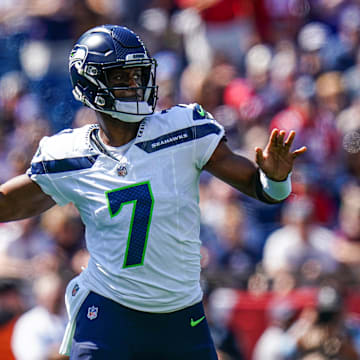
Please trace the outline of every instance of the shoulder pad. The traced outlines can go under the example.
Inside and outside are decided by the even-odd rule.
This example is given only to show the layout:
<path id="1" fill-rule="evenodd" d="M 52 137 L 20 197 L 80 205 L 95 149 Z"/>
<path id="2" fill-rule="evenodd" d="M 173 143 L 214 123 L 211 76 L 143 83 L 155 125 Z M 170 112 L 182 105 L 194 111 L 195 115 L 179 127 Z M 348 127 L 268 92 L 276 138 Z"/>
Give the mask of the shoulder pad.
<path id="1" fill-rule="evenodd" d="M 204 109 L 201 105 L 196 103 L 191 103 L 193 104 L 179 104 L 175 106 L 177 107 L 191 109 L 193 112 L 193 120 L 210 119 L 212 119 L 213 121 L 214 118 L 211 113 L 208 112 L 204 110 Z"/>
<path id="2" fill-rule="evenodd" d="M 175 108 L 182 108 L 190 110 L 192 110 L 192 116 L 193 120 L 198 120 L 209 119 L 214 120 L 214 118 L 211 113 L 208 112 L 204 110 L 202 106 L 196 103 L 191 103 L 193 104 L 181 104 L 175 105 L 175 106 L 168 109 L 165 109 L 160 112 L 161 114 L 165 114 L 169 112 L 171 110 Z"/>
<path id="3" fill-rule="evenodd" d="M 71 128 L 66 128 L 62 130 L 57 133 L 58 134 L 60 134 L 71 133 L 75 130 Z"/>
<path id="4" fill-rule="evenodd" d="M 79 156 L 89 153 L 90 149 L 87 142 L 87 136 L 86 136 L 89 125 L 80 128 L 72 129 L 66 129 L 62 130 L 51 136 L 46 136 L 41 139 L 38 150 L 35 155 L 36 161 L 67 158 Z"/>
<path id="5" fill-rule="evenodd" d="M 193 105 L 193 120 L 209 119 L 213 119 L 213 117 L 211 114 L 204 110 L 202 106 L 196 103 L 194 104 Z"/>

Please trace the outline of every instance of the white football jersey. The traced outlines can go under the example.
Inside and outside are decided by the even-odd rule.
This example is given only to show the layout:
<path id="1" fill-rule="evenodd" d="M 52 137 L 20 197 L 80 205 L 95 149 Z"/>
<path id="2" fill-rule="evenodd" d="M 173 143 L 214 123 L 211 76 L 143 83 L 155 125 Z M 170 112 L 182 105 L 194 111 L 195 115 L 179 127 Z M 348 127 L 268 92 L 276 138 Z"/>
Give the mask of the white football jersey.
<path id="1" fill-rule="evenodd" d="M 103 154 L 91 139 L 98 130 L 98 125 L 88 125 L 81 128 L 65 130 L 56 135 L 42 139 L 28 171 L 29 176 L 61 206 L 72 201 L 78 209 L 86 228 L 86 243 L 91 259 L 83 274 L 88 288 L 123 305 L 137 310 L 151 312 L 171 312 L 191 305 L 201 300 L 202 294 L 199 282 L 200 270 L 200 246 L 199 233 L 200 227 L 199 194 L 198 190 L 200 171 L 209 159 L 224 135 L 224 129 L 196 103 L 189 106 L 179 105 L 146 118 L 141 122 L 136 139 L 119 148 L 106 147 L 111 156 Z"/>

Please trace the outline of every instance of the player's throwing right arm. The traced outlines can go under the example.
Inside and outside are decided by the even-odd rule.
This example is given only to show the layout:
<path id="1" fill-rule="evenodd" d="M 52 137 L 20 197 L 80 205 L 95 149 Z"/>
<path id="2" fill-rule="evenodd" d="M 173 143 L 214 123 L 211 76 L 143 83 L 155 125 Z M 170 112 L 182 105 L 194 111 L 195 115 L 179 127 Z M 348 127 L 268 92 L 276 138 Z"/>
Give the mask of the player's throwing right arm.
<path id="1" fill-rule="evenodd" d="M 30 179 L 27 175 L 21 175 L 11 179 L 0 186 L 0 222 L 4 222 L 18 220 L 38 215 L 55 205 L 55 203 L 50 196 L 46 195 L 37 184 Z"/>

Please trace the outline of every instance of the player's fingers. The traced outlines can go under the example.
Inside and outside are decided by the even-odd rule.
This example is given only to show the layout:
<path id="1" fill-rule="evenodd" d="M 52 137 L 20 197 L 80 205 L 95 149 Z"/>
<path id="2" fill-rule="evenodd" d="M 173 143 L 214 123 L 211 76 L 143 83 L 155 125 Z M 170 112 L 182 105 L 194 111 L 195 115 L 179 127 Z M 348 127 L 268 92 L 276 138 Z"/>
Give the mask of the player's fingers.
<path id="1" fill-rule="evenodd" d="M 285 144 L 284 144 L 287 149 L 291 149 L 290 148 L 294 140 L 296 132 L 292 130 L 289 134 L 287 140 L 286 138 Z"/>
<path id="2" fill-rule="evenodd" d="M 294 159 L 300 155 L 306 152 L 307 150 L 306 146 L 304 146 L 299 149 L 295 150 L 292 154 Z"/>
<path id="3" fill-rule="evenodd" d="M 283 145 L 286 132 L 283 130 L 282 129 L 279 133 L 277 140 L 278 145 Z"/>
<path id="4" fill-rule="evenodd" d="M 278 142 L 278 137 L 279 131 L 276 127 L 275 129 L 273 129 L 270 136 L 270 141 L 269 139 L 270 146 L 277 146 Z"/>
<path id="5" fill-rule="evenodd" d="M 255 149 L 256 155 L 256 162 L 259 166 L 263 163 L 264 159 L 263 156 L 263 152 L 261 148 L 256 147 Z"/>

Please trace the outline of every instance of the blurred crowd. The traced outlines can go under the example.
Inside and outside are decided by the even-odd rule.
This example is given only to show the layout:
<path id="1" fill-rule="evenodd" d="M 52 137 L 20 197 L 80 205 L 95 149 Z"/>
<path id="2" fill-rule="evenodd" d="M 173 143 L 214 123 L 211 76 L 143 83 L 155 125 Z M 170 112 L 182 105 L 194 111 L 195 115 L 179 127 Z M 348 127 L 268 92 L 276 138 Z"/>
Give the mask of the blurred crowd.
<path id="1" fill-rule="evenodd" d="M 281 205 L 266 205 L 245 196 L 206 173 L 202 174 L 200 186 L 202 258 L 202 279 L 209 319 L 221 359 L 288 360 L 360 359 L 360 304 L 349 312 L 345 305 L 349 295 L 359 292 L 360 277 L 360 0 L 24 0 L 1 0 L 0 6 L 0 183 L 26 171 L 40 139 L 68 127 L 78 127 L 95 121 L 94 114 L 73 99 L 67 64 L 69 53 L 75 40 L 86 30 L 96 25 L 111 23 L 128 26 L 141 36 L 158 62 L 157 77 L 159 88 L 158 110 L 180 103 L 199 103 L 226 128 L 228 144 L 237 152 L 254 160 L 254 146 L 264 147 L 272 128 L 297 131 L 294 147 L 307 145 L 308 151 L 297 163 L 292 175 L 293 194 Z M 27 360 L 64 359 L 56 353 L 66 321 L 63 303 L 64 285 L 87 264 L 83 225 L 74 206 L 53 207 L 40 217 L 0 225 L 0 353 L 3 360 Z M 230 324 L 241 292 L 258 298 L 270 294 L 272 300 L 264 303 L 265 324 L 253 347 L 238 339 L 247 337 Z M 314 295 L 308 305 L 294 304 L 290 295 L 305 288 L 312 290 Z"/>

